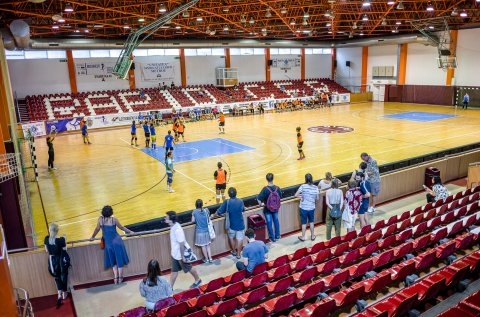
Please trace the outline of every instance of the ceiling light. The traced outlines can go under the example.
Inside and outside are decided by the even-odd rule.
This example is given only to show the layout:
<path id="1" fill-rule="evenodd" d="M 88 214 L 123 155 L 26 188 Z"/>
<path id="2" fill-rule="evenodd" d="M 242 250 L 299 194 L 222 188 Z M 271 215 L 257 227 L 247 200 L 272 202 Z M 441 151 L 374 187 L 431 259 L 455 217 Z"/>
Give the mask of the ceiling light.
<path id="1" fill-rule="evenodd" d="M 181 29 L 181 26 L 177 25 L 176 24 L 175 29 Z"/>
<path id="2" fill-rule="evenodd" d="M 189 13 L 187 10 L 183 11 L 182 16 L 182 17 L 186 18 L 190 17 Z"/>
<path id="3" fill-rule="evenodd" d="M 466 11 L 462 11 L 460 14 L 461 17 L 467 17 L 468 15 Z"/>
<path id="4" fill-rule="evenodd" d="M 61 16 L 58 20 L 59 23 L 64 23 L 65 21 L 66 20 L 62 17 Z"/>
<path id="5" fill-rule="evenodd" d="M 228 31 L 229 29 L 228 25 L 224 25 L 223 29 L 224 31 Z"/>
<path id="6" fill-rule="evenodd" d="M 79 29 L 74 29 L 76 30 L 73 32 L 78 33 L 81 31 Z"/>
<path id="7" fill-rule="evenodd" d="M 295 19 L 291 19 L 290 21 L 290 25 L 295 25 L 296 24 Z"/>
<path id="8" fill-rule="evenodd" d="M 309 33 L 312 31 L 310 30 L 303 30 L 303 33 Z"/>
<path id="9" fill-rule="evenodd" d="M 138 22 L 145 22 L 145 18 L 141 17 L 139 17 L 138 20 Z"/>
<path id="10" fill-rule="evenodd" d="M 243 13 L 241 16 L 240 22 L 242 23 L 246 23 L 246 17 Z"/>
<path id="11" fill-rule="evenodd" d="M 249 22 L 252 26 L 255 22 L 254 18 L 252 16 L 249 21 Z"/>
<path id="12" fill-rule="evenodd" d="M 359 35 L 362 36 L 365 34 L 362 32 L 360 32 Z"/>
<path id="13" fill-rule="evenodd" d="M 355 29 L 353 30 L 357 29 L 357 22 L 354 22 L 352 26 L 352 29 Z"/>
<path id="14" fill-rule="evenodd" d="M 458 14 L 457 7 L 454 7 L 452 13 L 451 11 L 451 16 L 458 16 Z"/>
<path id="15" fill-rule="evenodd" d="M 97 28 L 102 28 L 105 26 L 101 24 L 96 24 L 92 27 Z"/>
<path id="16" fill-rule="evenodd" d="M 326 10 L 326 12 L 324 14 L 325 17 L 331 17 L 332 13 L 330 10 Z"/>
<path id="17" fill-rule="evenodd" d="M 383 26 L 387 25 L 387 22 L 385 18 L 383 18 L 381 24 Z"/>
<path id="18" fill-rule="evenodd" d="M 387 3 L 387 5 L 394 5 L 395 3 L 396 2 L 392 0 L 388 0 Z"/>
<path id="19" fill-rule="evenodd" d="M 197 22 L 199 22 L 203 21 L 203 17 L 199 16 L 197 16 L 196 19 Z"/>
<path id="20" fill-rule="evenodd" d="M 431 11 L 429 12 L 434 11 L 434 8 L 432 4 L 430 3 L 429 2 L 426 8 L 426 11 Z"/>
<path id="21" fill-rule="evenodd" d="M 363 21 L 368 21 L 368 17 L 365 13 L 362 18 Z"/>
<path id="22" fill-rule="evenodd" d="M 265 17 L 269 18 L 270 17 L 272 16 L 270 9 L 271 8 L 267 8 L 265 15 Z"/>
<path id="23" fill-rule="evenodd" d="M 262 28 L 261 31 L 262 32 L 266 32 L 268 30 L 266 28 Z"/>
<path id="24" fill-rule="evenodd" d="M 85 33 L 89 33 L 90 32 L 89 29 L 85 29 L 84 31 Z"/>
<path id="25" fill-rule="evenodd" d="M 159 11 L 160 13 L 164 13 L 168 10 L 167 9 L 164 4 L 160 4 L 158 12 Z"/>
<path id="26" fill-rule="evenodd" d="M 59 26 L 57 25 L 52 25 L 52 29 L 59 29 Z"/>
<path id="27" fill-rule="evenodd" d="M 223 7 L 222 10 L 224 12 L 229 12 L 229 7 Z"/>
<path id="28" fill-rule="evenodd" d="M 308 24 L 308 22 L 306 18 L 304 18 L 302 24 L 303 26 L 307 26 Z"/>
<path id="29" fill-rule="evenodd" d="M 404 5 L 402 1 L 399 1 L 397 6 L 396 9 L 399 10 L 403 10 L 404 9 Z"/>
<path id="30" fill-rule="evenodd" d="M 214 36 L 216 34 L 216 30 L 212 30 L 210 33 L 211 36 Z"/>
<path id="31" fill-rule="evenodd" d="M 281 14 L 286 14 L 287 12 L 287 10 L 285 6 L 283 6 L 280 11 Z"/>
<path id="32" fill-rule="evenodd" d="M 74 10 L 71 4 L 69 3 L 68 2 L 65 6 L 64 11 L 67 12 L 73 12 Z"/>
<path id="33" fill-rule="evenodd" d="M 305 13 L 304 13 L 303 17 L 305 18 L 309 18 L 310 16 L 308 12 L 307 12 Z"/>
<path id="34" fill-rule="evenodd" d="M 328 34 L 332 34 L 332 31 L 328 31 Z"/>
<path id="35" fill-rule="evenodd" d="M 362 4 L 363 7 L 369 7 L 371 4 L 369 0 L 364 0 L 364 2 Z"/>
<path id="36" fill-rule="evenodd" d="M 330 27 L 331 25 L 331 23 L 327 23 L 326 26 L 326 27 Z"/>
<path id="37" fill-rule="evenodd" d="M 130 26 L 128 25 L 124 25 L 123 28 L 126 29 L 130 29 Z"/>
<path id="38" fill-rule="evenodd" d="M 434 29 L 434 27 L 435 26 L 431 25 L 427 27 L 430 29 Z"/>
<path id="39" fill-rule="evenodd" d="M 398 27 L 394 27 L 396 28 L 392 29 L 392 33 L 398 33 Z"/>
<path id="40" fill-rule="evenodd" d="M 398 21 L 394 24 L 399 25 L 403 24 L 400 22 L 402 21 Z"/>
<path id="41" fill-rule="evenodd" d="M 349 34 L 349 38 L 353 38 L 353 32 L 350 32 Z"/>

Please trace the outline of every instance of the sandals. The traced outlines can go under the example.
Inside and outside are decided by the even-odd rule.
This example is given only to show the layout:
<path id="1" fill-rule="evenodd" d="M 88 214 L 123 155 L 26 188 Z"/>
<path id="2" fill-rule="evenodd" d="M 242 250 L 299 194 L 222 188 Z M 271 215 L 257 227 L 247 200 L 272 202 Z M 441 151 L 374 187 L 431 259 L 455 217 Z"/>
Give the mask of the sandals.
<path id="1" fill-rule="evenodd" d="M 123 281 L 123 276 L 119 276 L 121 277 L 118 277 L 118 284 L 121 284 Z"/>
<path id="2" fill-rule="evenodd" d="M 314 236 L 311 236 L 311 241 L 314 241 L 316 239 L 316 235 L 312 235 Z"/>
<path id="3" fill-rule="evenodd" d="M 298 239 L 303 242 L 305 242 L 305 238 L 300 236 L 298 236 Z"/>

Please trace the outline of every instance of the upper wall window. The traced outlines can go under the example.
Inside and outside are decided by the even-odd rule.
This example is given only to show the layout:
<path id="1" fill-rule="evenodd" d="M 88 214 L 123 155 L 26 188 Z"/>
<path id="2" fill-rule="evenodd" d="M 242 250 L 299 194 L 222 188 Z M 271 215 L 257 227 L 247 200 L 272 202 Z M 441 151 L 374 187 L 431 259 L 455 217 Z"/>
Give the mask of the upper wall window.
<path id="1" fill-rule="evenodd" d="M 265 49 L 263 48 L 254 48 L 254 55 L 265 55 Z"/>
<path id="2" fill-rule="evenodd" d="M 67 58 L 65 50 L 50 50 L 48 51 L 47 52 L 47 57 L 50 59 L 63 59 Z"/>
<path id="3" fill-rule="evenodd" d="M 72 53 L 73 58 L 90 58 L 90 51 L 88 50 L 73 50 Z"/>
<path id="4" fill-rule="evenodd" d="M 165 55 L 168 56 L 179 56 L 180 54 L 180 53 L 179 49 L 165 49 L 164 52 L 165 50 Z"/>
<path id="5" fill-rule="evenodd" d="M 165 53 L 164 49 L 148 49 L 148 56 L 164 56 L 165 54 Z"/>
<path id="6" fill-rule="evenodd" d="M 184 52 L 185 52 L 185 56 L 197 56 L 197 50 L 195 49 L 185 49 Z"/>
<path id="7" fill-rule="evenodd" d="M 197 56 L 208 56 L 212 55 L 211 49 L 209 48 L 200 48 L 196 50 L 197 52 Z"/>
<path id="8" fill-rule="evenodd" d="M 110 57 L 110 51 L 108 50 L 90 50 L 90 57 L 93 58 L 101 58 Z"/>
<path id="9" fill-rule="evenodd" d="M 254 53 L 254 49 L 252 48 L 242 48 L 240 49 L 241 55 L 253 55 Z"/>
<path id="10" fill-rule="evenodd" d="M 24 59 L 24 51 L 13 51 L 5 50 L 6 58 L 7 60 L 14 59 Z"/>
<path id="11" fill-rule="evenodd" d="M 294 48 L 290 49 L 290 54 L 295 55 L 300 55 L 301 53 L 301 49 L 299 48 Z"/>
<path id="12" fill-rule="evenodd" d="M 224 56 L 225 54 L 225 49 L 223 48 L 212 48 L 211 51 L 212 51 L 212 55 L 215 56 Z"/>
<path id="13" fill-rule="evenodd" d="M 25 59 L 43 59 L 47 58 L 47 51 L 39 51 L 35 50 L 33 51 L 25 51 Z"/>

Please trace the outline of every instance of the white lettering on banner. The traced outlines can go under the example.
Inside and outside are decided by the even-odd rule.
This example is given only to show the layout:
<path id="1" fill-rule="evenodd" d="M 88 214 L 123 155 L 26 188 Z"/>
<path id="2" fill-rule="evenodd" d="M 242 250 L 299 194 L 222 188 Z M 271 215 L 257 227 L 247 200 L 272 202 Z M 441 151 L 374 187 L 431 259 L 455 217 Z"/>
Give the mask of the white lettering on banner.
<path id="1" fill-rule="evenodd" d="M 161 62 L 157 62 L 153 63 L 140 63 L 141 68 L 142 80 L 148 82 L 153 82 L 174 81 L 175 77 L 175 67 L 173 63 Z"/>
<path id="2" fill-rule="evenodd" d="M 47 134 L 44 122 L 42 121 L 38 121 L 40 122 L 37 122 L 22 124 L 22 128 L 24 136 L 24 137 L 33 136 L 35 137 L 40 136 L 44 136 Z"/>
<path id="3" fill-rule="evenodd" d="M 110 81 L 117 80 L 116 76 L 113 75 L 113 70 L 115 63 L 109 62 L 86 62 L 84 63 L 75 63 L 76 73 L 77 79 L 79 82 L 104 81 Z"/>
<path id="4" fill-rule="evenodd" d="M 99 116 L 92 116 L 86 117 L 86 121 L 89 128 L 99 128 L 119 126 L 130 125 L 133 120 L 138 120 L 139 113 L 120 113 L 118 114 L 107 114 Z"/>

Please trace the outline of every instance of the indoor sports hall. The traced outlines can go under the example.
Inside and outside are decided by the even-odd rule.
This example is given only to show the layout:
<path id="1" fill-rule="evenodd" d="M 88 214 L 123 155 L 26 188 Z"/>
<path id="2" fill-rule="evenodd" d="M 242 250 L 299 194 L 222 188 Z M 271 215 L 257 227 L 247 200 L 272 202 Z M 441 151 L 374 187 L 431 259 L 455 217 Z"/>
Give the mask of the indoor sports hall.
<path id="1" fill-rule="evenodd" d="M 124 317 L 209 316 L 366 316 L 480 316 L 480 118 L 479 43 L 480 1 L 288 1 L 258 0 L 125 1 L 7 0 L 0 3 L 0 38 L 0 231 L 0 316 L 114 316 Z"/>

